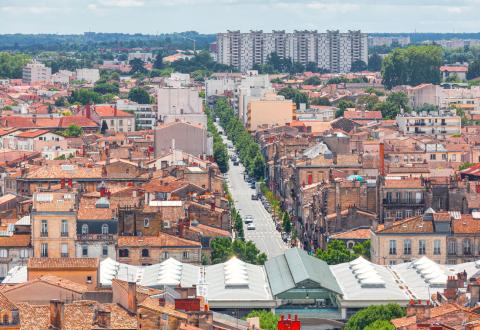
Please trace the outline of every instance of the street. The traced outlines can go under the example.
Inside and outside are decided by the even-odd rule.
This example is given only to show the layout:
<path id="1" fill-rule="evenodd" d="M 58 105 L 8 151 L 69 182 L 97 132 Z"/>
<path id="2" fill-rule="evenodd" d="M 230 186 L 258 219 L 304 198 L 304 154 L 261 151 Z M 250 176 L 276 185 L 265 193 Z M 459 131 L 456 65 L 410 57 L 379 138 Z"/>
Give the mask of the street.
<path id="1" fill-rule="evenodd" d="M 227 174 L 228 182 L 228 187 L 233 198 L 236 208 L 244 219 L 246 215 L 251 215 L 254 220 L 255 230 L 247 230 L 245 223 L 244 225 L 245 239 L 253 241 L 259 250 L 266 253 L 269 258 L 282 254 L 287 247 L 281 238 L 280 233 L 276 230 L 275 225 L 271 216 L 264 207 L 260 200 L 251 200 L 251 195 L 255 193 L 255 189 L 251 189 L 249 184 L 245 182 L 243 174 L 244 168 L 242 165 L 234 166 L 232 161 L 229 159 L 229 170 Z M 230 141 L 226 137 L 222 135 L 223 140 L 226 145 Z M 233 154 L 229 151 L 229 157 Z"/>

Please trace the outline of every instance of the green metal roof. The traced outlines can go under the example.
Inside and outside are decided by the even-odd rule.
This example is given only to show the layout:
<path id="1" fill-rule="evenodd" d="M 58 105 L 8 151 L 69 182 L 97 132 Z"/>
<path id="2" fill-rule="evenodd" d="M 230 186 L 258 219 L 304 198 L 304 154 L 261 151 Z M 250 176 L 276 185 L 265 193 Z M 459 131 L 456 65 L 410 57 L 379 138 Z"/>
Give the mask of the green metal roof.
<path id="1" fill-rule="evenodd" d="M 297 284 L 307 280 L 313 281 L 322 287 L 336 293 L 341 294 L 342 292 L 336 280 L 327 263 L 313 256 L 308 255 L 308 253 L 298 248 L 293 248 L 286 251 L 284 254 L 271 259 L 266 262 L 265 267 L 273 294 L 276 295 L 287 291 L 296 287 Z"/>

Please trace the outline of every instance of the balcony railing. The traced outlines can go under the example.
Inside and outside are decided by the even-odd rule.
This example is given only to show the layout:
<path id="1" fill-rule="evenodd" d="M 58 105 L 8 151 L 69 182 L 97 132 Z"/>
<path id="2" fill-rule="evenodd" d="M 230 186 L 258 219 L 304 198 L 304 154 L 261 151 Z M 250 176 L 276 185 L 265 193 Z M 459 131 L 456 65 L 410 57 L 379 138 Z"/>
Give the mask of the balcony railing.
<path id="1" fill-rule="evenodd" d="M 383 199 L 383 204 L 386 205 L 416 205 L 420 206 L 424 204 L 425 202 L 426 201 L 422 198 L 423 199 Z"/>
<path id="2" fill-rule="evenodd" d="M 83 241 L 103 241 L 110 242 L 115 240 L 115 235 L 111 234 L 79 234 L 78 236 L 77 234 L 77 239 Z"/>
<path id="3" fill-rule="evenodd" d="M 61 237 L 68 237 L 68 235 L 69 237 L 68 232 L 61 232 Z"/>
<path id="4" fill-rule="evenodd" d="M 48 231 L 42 231 L 40 234 L 41 237 L 48 237 Z"/>

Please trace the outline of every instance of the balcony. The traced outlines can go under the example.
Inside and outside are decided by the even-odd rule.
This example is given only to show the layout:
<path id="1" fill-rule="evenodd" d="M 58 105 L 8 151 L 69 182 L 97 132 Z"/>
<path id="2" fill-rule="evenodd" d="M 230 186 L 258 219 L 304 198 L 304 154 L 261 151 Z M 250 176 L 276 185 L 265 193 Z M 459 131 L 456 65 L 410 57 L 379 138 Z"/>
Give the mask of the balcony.
<path id="1" fill-rule="evenodd" d="M 383 199 L 383 205 L 387 207 L 402 206 L 424 206 L 425 202 L 423 198 L 418 200 L 416 199 Z"/>
<path id="2" fill-rule="evenodd" d="M 82 241 L 98 241 L 113 242 L 115 239 L 115 235 L 111 234 L 78 234 L 77 236 L 77 240 Z"/>
<path id="3" fill-rule="evenodd" d="M 48 231 L 43 231 L 40 233 L 40 237 L 48 237 Z"/>
<path id="4" fill-rule="evenodd" d="M 68 237 L 68 235 L 69 237 L 68 232 L 61 232 L 61 237 Z"/>

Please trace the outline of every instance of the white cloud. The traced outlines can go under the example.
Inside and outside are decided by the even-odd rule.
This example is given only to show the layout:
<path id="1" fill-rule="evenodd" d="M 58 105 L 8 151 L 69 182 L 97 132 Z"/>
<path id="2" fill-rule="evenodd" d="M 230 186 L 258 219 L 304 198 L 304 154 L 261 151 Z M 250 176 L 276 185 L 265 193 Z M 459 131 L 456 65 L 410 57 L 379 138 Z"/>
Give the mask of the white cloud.
<path id="1" fill-rule="evenodd" d="M 99 3 L 104 6 L 109 7 L 119 7 L 123 8 L 136 7 L 141 7 L 145 4 L 143 0 L 99 0 Z"/>

